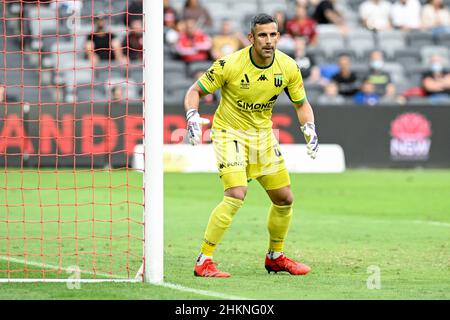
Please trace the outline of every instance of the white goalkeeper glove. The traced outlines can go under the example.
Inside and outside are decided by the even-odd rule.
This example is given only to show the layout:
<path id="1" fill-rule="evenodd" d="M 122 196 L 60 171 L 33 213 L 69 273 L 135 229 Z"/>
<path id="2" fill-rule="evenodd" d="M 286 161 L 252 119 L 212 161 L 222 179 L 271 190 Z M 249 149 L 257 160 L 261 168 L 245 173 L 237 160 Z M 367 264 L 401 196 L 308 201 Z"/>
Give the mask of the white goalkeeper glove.
<path id="1" fill-rule="evenodd" d="M 315 127 L 314 123 L 308 121 L 305 125 L 301 126 L 301 130 L 304 135 L 306 143 L 307 143 L 307 153 L 313 160 L 314 158 L 315 160 L 318 149 L 318 137 L 315 131 Z"/>
<path id="2" fill-rule="evenodd" d="M 187 133 L 189 141 L 191 145 L 196 145 L 200 143 L 202 139 L 202 125 L 204 125 L 209 124 L 209 120 L 205 118 L 201 118 L 197 110 L 195 109 L 191 109 L 186 112 L 187 125 Z"/>

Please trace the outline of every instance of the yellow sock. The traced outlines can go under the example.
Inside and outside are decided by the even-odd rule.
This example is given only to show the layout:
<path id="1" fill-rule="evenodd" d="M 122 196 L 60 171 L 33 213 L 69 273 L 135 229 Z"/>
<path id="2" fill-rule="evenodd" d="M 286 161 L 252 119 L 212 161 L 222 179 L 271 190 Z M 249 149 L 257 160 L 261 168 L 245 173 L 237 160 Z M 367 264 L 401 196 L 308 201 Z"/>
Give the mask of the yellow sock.
<path id="1" fill-rule="evenodd" d="M 221 240 L 225 232 L 230 225 L 234 216 L 243 203 L 243 201 L 235 198 L 224 196 L 223 201 L 212 211 L 205 233 L 204 238 L 201 249 L 201 253 L 207 256 L 213 256 L 214 251 L 217 245 Z"/>
<path id="2" fill-rule="evenodd" d="M 268 219 L 268 229 L 270 237 L 269 246 L 269 251 L 279 252 L 283 252 L 284 243 L 289 227 L 292 215 L 292 205 L 280 206 L 272 204 L 269 210 Z"/>

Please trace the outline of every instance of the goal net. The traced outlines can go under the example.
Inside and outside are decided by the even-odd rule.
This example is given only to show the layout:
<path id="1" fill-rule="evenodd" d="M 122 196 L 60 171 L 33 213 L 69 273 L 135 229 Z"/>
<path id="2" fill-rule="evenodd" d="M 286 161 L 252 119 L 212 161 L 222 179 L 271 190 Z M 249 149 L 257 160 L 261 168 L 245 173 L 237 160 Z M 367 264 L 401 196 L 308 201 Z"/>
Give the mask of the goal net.
<path id="1" fill-rule="evenodd" d="M 14 1 L 1 1 L 0 36 L 0 280 L 5 281 L 49 281 L 82 279 L 94 281 L 143 281 L 147 221 L 144 218 L 144 171 L 133 168 L 134 153 L 144 141 L 144 38 L 144 16 L 141 1 L 127 0 L 88 0 Z"/>

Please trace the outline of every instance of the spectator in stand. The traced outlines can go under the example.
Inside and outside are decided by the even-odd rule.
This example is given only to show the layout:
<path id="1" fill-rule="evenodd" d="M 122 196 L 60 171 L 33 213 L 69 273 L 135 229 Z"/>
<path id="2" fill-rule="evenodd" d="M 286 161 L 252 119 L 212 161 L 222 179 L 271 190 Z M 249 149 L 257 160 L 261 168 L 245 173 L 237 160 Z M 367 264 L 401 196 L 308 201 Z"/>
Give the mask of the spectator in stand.
<path id="1" fill-rule="evenodd" d="M 85 47 L 86 49 L 87 58 L 95 65 L 100 61 L 111 62 L 115 60 L 121 63 L 126 63 L 126 58 L 123 54 L 121 49 L 120 42 L 112 32 L 105 30 L 106 22 L 103 16 L 101 15 L 95 17 L 95 32 L 88 35 Z"/>
<path id="2" fill-rule="evenodd" d="M 120 84 L 116 84 L 118 85 L 114 85 L 111 90 L 111 97 L 113 101 L 120 101 L 124 99 L 124 89 L 122 85 Z"/>
<path id="3" fill-rule="evenodd" d="M 340 12 L 335 8 L 334 4 L 337 0 L 321 0 L 316 7 L 313 17 L 317 24 L 333 24 L 337 26 L 342 33 L 348 33 L 348 26 L 347 26 L 344 18 Z"/>
<path id="4" fill-rule="evenodd" d="M 292 2 L 295 2 L 295 5 L 300 5 L 306 8 L 308 15 L 309 16 L 313 16 L 317 6 L 322 0 L 297 0 Z"/>
<path id="5" fill-rule="evenodd" d="M 168 44 L 171 49 L 175 47 L 179 39 L 179 34 L 185 32 L 186 28 L 186 22 L 183 20 L 178 20 L 174 29 L 166 29 L 164 36 L 164 40 L 166 44 Z"/>
<path id="6" fill-rule="evenodd" d="M 320 104 L 331 105 L 340 105 L 344 104 L 345 100 L 343 96 L 339 94 L 337 85 L 335 82 L 331 81 L 326 85 L 324 90 L 324 94 L 320 95 L 317 102 Z"/>
<path id="7" fill-rule="evenodd" d="M 315 45 L 317 42 L 316 26 L 316 22 L 312 19 L 308 17 L 306 7 L 297 4 L 296 9 L 296 15 L 291 19 L 287 21 L 286 27 L 287 31 L 293 38 L 298 37 L 306 37 L 307 39 L 308 45 Z"/>
<path id="8" fill-rule="evenodd" d="M 0 105 L 1 105 L 13 102 L 19 102 L 19 98 L 15 96 L 7 94 L 7 90 L 6 86 L 2 83 L 0 83 Z"/>
<path id="9" fill-rule="evenodd" d="M 182 60 L 186 62 L 201 61 L 207 61 L 209 58 L 209 52 L 211 48 L 211 40 L 209 36 L 201 30 L 197 28 L 196 21 L 193 19 L 187 19 L 185 27 L 185 32 L 181 32 L 179 36 L 178 42 L 176 46 L 176 50 L 179 56 Z"/>
<path id="10" fill-rule="evenodd" d="M 164 10 L 164 17 L 163 19 L 165 28 L 175 29 L 178 20 L 178 16 L 176 10 L 171 6 L 170 1 L 170 0 L 164 0 L 163 6 Z"/>
<path id="11" fill-rule="evenodd" d="M 400 30 L 405 31 L 416 30 L 421 27 L 421 4 L 419 0 L 398 0 L 391 6 L 391 19 L 393 27 Z"/>
<path id="12" fill-rule="evenodd" d="M 300 68 L 302 76 L 305 80 L 309 78 L 313 72 L 313 69 L 317 69 L 315 74 L 319 73 L 320 75 L 320 70 L 318 66 L 317 66 L 315 62 L 314 57 L 306 52 L 306 39 L 299 37 L 295 39 L 295 59 L 299 68 Z"/>
<path id="13" fill-rule="evenodd" d="M 295 50 L 295 41 L 287 31 L 286 27 L 287 23 L 286 13 L 282 10 L 277 10 L 274 14 L 275 19 L 278 23 L 278 31 L 280 32 L 280 36 L 277 45 L 278 49 L 286 53 L 290 53 L 292 54 Z"/>
<path id="14" fill-rule="evenodd" d="M 124 39 L 122 43 L 123 52 L 128 61 L 143 61 L 143 21 L 140 19 L 134 19 L 131 23 L 130 28 L 129 26 L 129 31 Z"/>
<path id="15" fill-rule="evenodd" d="M 450 32 L 450 13 L 448 8 L 443 4 L 442 0 L 429 0 L 423 8 L 422 13 L 422 29 L 431 31 L 435 34 L 444 33 Z"/>
<path id="16" fill-rule="evenodd" d="M 281 35 L 285 35 L 283 34 L 287 33 L 287 22 L 286 13 L 282 10 L 276 10 L 274 13 L 274 18 L 276 19 L 278 26 L 278 31 Z"/>
<path id="17" fill-rule="evenodd" d="M 126 8 L 126 13 L 124 16 L 124 25 L 129 26 L 130 26 L 134 19 L 135 20 L 142 20 L 143 18 L 143 0 L 132 0 L 129 4 L 128 8 Z"/>
<path id="18" fill-rule="evenodd" d="M 60 10 L 60 14 L 64 16 L 69 16 L 74 15 L 79 16 L 81 12 L 83 6 L 83 2 L 80 0 L 54 0 L 54 1 L 50 3 L 50 8 Z"/>
<path id="19" fill-rule="evenodd" d="M 170 0 L 164 0 L 164 19 L 163 17 L 164 25 L 164 41 L 166 44 L 173 45 L 178 39 L 178 24 L 179 20 L 178 15 L 176 11 L 170 4 Z"/>
<path id="20" fill-rule="evenodd" d="M 395 85 L 392 83 L 390 73 L 383 71 L 384 63 L 384 55 L 382 51 L 378 50 L 374 50 L 370 55 L 370 70 L 368 74 L 365 79 L 366 80 L 375 86 L 375 90 L 378 95 L 383 98 L 384 101 L 394 100 L 396 91 Z"/>
<path id="21" fill-rule="evenodd" d="M 212 37 L 212 42 L 211 55 L 213 60 L 216 60 L 222 57 L 232 53 L 246 46 L 248 42 L 242 33 L 238 32 L 234 32 L 233 27 L 232 21 L 228 19 L 223 19 L 220 32 Z"/>
<path id="22" fill-rule="evenodd" d="M 332 77 L 332 81 L 336 83 L 338 90 L 339 94 L 347 98 L 349 98 L 355 94 L 358 90 L 360 86 L 360 82 L 357 77 L 355 73 L 351 71 L 351 64 L 350 57 L 345 54 L 341 54 L 338 59 L 339 72 Z"/>
<path id="23" fill-rule="evenodd" d="M 368 105 L 372 106 L 378 104 L 380 101 L 380 96 L 376 93 L 376 89 L 375 87 L 372 83 L 367 80 L 365 80 L 362 84 L 361 89 L 354 95 L 352 99 L 353 103 L 360 105 Z"/>
<path id="24" fill-rule="evenodd" d="M 0 83 L 0 104 L 4 104 L 7 101 L 6 96 L 6 89 L 4 84 Z"/>
<path id="25" fill-rule="evenodd" d="M 8 92 L 8 90 L 7 86 L 3 83 L 0 82 L 0 105 L 7 103 L 15 102 L 19 102 L 21 100 L 21 96 L 14 95 L 10 95 Z M 24 99 L 26 98 L 24 97 L 23 97 Z"/>
<path id="26" fill-rule="evenodd" d="M 433 103 L 439 102 L 443 100 L 448 102 L 448 99 L 450 99 L 450 71 L 444 68 L 444 58 L 437 54 L 433 54 L 430 59 L 430 64 L 429 71 L 423 74 L 422 81 L 422 86 L 430 102 Z"/>
<path id="27" fill-rule="evenodd" d="M 391 4 L 388 0 L 366 0 L 359 6 L 359 15 L 362 22 L 363 26 L 370 30 L 383 31 L 392 29 L 390 20 Z"/>
<path id="28" fill-rule="evenodd" d="M 182 19 L 187 20 L 192 19 L 196 21 L 197 24 L 200 28 L 211 27 L 213 26 L 212 18 L 208 10 L 200 4 L 199 0 L 186 0 L 182 13 Z"/>

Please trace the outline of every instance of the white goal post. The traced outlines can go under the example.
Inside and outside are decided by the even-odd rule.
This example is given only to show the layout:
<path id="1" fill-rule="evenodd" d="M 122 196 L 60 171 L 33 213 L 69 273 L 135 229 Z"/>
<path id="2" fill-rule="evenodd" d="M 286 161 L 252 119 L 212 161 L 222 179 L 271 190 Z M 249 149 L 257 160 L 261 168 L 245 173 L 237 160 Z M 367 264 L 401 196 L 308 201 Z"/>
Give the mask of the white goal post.
<path id="1" fill-rule="evenodd" d="M 163 141 L 163 99 L 164 95 L 163 88 L 163 62 L 163 1 L 152 1 L 146 0 L 144 4 L 145 29 L 144 38 L 144 51 L 145 69 L 144 73 L 145 93 L 145 138 L 144 142 L 145 152 L 145 171 L 144 180 L 145 200 L 144 205 L 145 213 L 144 217 L 145 231 L 144 259 L 145 263 L 144 277 L 146 282 L 159 283 L 163 282 L 163 211 Z"/>
<path id="2" fill-rule="evenodd" d="M 22 81 L 26 81 L 27 68 L 40 72 L 38 85 L 25 83 L 18 85 L 1 82 L 8 77 L 0 76 L 0 87 L 4 85 L 7 91 L 23 88 L 18 103 L 0 102 L 0 171 L 0 282 L 143 282 L 162 285 L 164 279 L 163 150 L 164 49 L 163 0 L 143 0 L 142 71 L 141 80 L 130 80 L 127 62 L 126 79 L 122 84 L 142 85 L 141 96 L 131 96 L 127 87 L 124 92 L 126 105 L 119 113 L 110 92 L 113 72 L 123 69 L 100 65 L 98 69 L 106 70 L 107 78 L 97 81 L 96 68 L 84 61 L 78 66 L 66 62 L 76 63 L 77 56 L 90 50 L 84 47 L 70 48 L 70 41 L 62 42 L 67 35 L 74 39 L 73 46 L 78 46 L 77 41 L 87 38 L 86 33 L 64 34 L 62 30 L 51 31 L 54 26 L 59 24 L 59 14 L 37 2 L 31 11 L 36 15 L 27 17 L 33 28 L 29 36 L 26 32 L 19 34 L 25 47 L 27 36 L 34 39 L 30 50 L 38 50 L 31 57 L 47 54 L 45 66 L 38 57 L 33 61 L 38 67 L 25 67 L 22 58 Z M 94 92 L 98 81 L 104 81 L 106 101 L 82 101 L 83 96 L 65 100 L 60 91 L 71 85 L 71 93 L 74 97 L 83 86 Z M 140 134 L 143 140 L 145 169 L 137 173 L 129 167 L 130 149 L 126 144 Z M 77 160 L 87 156 L 77 146 L 90 137 L 91 161 L 79 170 Z M 55 83 L 48 75 L 64 64 L 73 76 L 56 78 Z M 41 91 L 47 88 L 55 89 L 56 103 L 41 102 Z M 114 6 L 118 8 L 118 0 L 104 0 L 110 13 L 105 15 L 109 24 L 120 15 L 110 11 Z M 26 89 L 39 89 L 39 101 L 28 103 Z M 92 14 L 80 18 L 91 19 L 93 31 L 98 13 L 94 12 L 97 1 L 91 0 Z M 44 51 L 45 38 L 57 38 L 58 44 Z M 112 158 L 121 156 L 123 173 L 114 167 Z M 96 115 L 96 102 L 107 104 L 109 109 Z M 83 71 L 89 71 L 92 75 L 85 84 L 79 85 Z M 44 156 L 50 157 L 51 152 L 57 164 L 44 166 Z M 109 145 L 116 140 L 124 141 L 118 152 Z M 99 157 L 95 152 L 101 147 L 107 149 L 99 151 L 105 164 L 93 164 Z M 132 107 L 139 113 L 128 114 L 129 106 L 141 102 L 143 106 Z M 41 131 L 45 131 L 52 140 L 47 143 L 41 138 Z M 5 27 L 0 42 L 10 40 Z M 76 136 L 87 128 L 87 124 L 92 124 L 86 136 Z M 21 194 L 24 203 L 15 202 L 14 194 Z M 64 185 L 63 177 L 69 177 L 74 185 Z M 118 33 L 130 30 L 126 19 L 125 26 Z M 2 16 L 0 22 L 6 26 L 8 17 Z M 36 178 L 36 184 L 28 188 L 29 181 Z M 69 157 L 73 164 L 60 164 Z M 127 139 L 127 132 L 127 128 L 135 131 Z M 120 0 L 124 7 L 132 0 Z M 126 41 L 125 48 L 128 55 L 131 51 Z M 36 203 L 27 202 L 31 194 Z M 97 188 L 106 190 L 100 197 Z M 63 135 L 71 131 L 71 140 Z M 56 187 L 50 192 L 47 183 Z M 13 10 L 22 10 L 22 3 Z M 71 246 L 77 249 L 73 253 L 69 252 Z M 73 149 L 63 143 L 73 143 Z M 71 53 L 73 58 L 63 61 Z M 18 158 L 16 165 L 10 160 Z M 141 123 L 130 121 L 139 118 Z M 56 111 L 49 111 L 54 104 Z M 79 106 L 85 108 L 82 115 Z M 48 127 L 40 121 L 48 121 Z M 104 211 L 97 215 L 98 208 Z M 116 228 L 115 221 L 122 225 Z M 87 28 L 83 32 L 94 32 Z M 33 124 L 38 128 L 34 133 Z M 64 84 L 56 83 L 64 79 Z M 116 240 L 119 248 L 114 248 Z M 103 185 L 104 180 L 111 184 Z M 65 108 L 72 108 L 68 113 Z"/>

